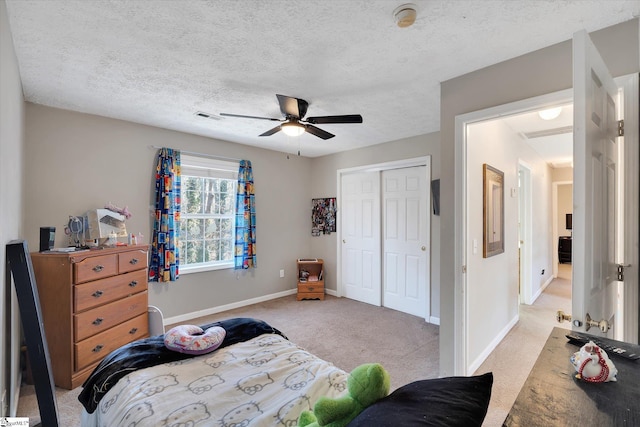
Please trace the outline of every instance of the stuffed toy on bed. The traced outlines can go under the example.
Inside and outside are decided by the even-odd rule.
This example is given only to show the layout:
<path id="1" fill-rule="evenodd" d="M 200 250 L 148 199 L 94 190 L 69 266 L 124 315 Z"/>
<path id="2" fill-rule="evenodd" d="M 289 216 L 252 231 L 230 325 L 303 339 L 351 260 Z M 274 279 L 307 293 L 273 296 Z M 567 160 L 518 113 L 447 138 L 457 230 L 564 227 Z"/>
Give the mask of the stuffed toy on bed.
<path id="1" fill-rule="evenodd" d="M 346 395 L 338 398 L 320 397 L 314 406 L 313 412 L 305 411 L 299 416 L 298 425 L 302 427 L 344 427 L 366 408 L 380 399 L 388 395 L 390 387 L 390 380 L 388 372 L 378 363 L 360 365 L 351 372 L 347 382 L 348 391 Z"/>

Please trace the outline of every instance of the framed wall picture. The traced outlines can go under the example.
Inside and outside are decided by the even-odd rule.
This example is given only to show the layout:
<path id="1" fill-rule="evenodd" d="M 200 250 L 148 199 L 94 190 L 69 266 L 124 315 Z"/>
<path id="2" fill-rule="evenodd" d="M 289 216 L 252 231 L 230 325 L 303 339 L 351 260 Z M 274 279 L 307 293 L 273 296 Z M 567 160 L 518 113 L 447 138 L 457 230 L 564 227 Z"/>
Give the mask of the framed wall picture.
<path id="1" fill-rule="evenodd" d="M 483 164 L 483 257 L 487 258 L 504 252 L 504 174 L 499 170 L 487 164 Z"/>
<path id="2" fill-rule="evenodd" d="M 329 234 L 332 232 L 336 232 L 336 197 L 330 198 L 322 198 L 312 199 L 312 236 L 319 236 L 322 234 Z"/>

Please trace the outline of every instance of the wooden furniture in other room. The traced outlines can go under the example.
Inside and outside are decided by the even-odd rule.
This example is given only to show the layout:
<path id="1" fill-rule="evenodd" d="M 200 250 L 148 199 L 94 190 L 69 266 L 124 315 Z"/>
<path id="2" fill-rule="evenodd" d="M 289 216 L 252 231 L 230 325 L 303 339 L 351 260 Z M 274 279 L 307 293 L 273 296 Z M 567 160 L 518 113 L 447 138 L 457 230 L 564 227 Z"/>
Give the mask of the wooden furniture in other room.
<path id="1" fill-rule="evenodd" d="M 572 257 L 572 236 L 560 236 L 558 244 L 558 255 L 559 263 L 571 263 Z"/>
<path id="2" fill-rule="evenodd" d="M 503 425 L 510 426 L 624 426 L 640 425 L 640 361 L 627 359 L 607 351 L 609 357 L 618 370 L 617 382 L 591 383 L 575 378 L 576 372 L 570 361 L 571 355 L 579 350 L 580 346 L 570 343 L 566 336 L 573 331 L 555 327 L 552 331 L 548 339 L 509 413 Z M 640 354 L 640 346 L 596 337 L 597 340 L 606 341 L 608 345 L 625 348 L 632 354 Z"/>
<path id="3" fill-rule="evenodd" d="M 100 361 L 113 350 L 134 340 L 148 336 L 148 294 L 147 290 L 148 246 L 140 245 L 65 253 L 47 252 L 31 254 L 43 318 L 43 322 L 51 359 L 54 381 L 57 386 L 71 390 L 81 385 Z"/>
<path id="4" fill-rule="evenodd" d="M 299 301 L 305 299 L 317 299 L 324 300 L 325 296 L 324 283 L 323 259 L 298 259 L 297 264 L 298 273 L 297 294 L 297 300 Z"/>

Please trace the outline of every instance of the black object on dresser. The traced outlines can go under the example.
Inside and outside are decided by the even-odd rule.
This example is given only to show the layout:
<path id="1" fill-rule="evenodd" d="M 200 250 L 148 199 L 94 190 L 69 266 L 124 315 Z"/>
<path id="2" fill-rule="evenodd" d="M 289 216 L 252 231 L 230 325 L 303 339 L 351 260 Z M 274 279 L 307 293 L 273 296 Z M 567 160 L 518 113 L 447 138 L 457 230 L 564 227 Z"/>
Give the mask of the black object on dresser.
<path id="1" fill-rule="evenodd" d="M 558 255 L 559 263 L 571 263 L 572 255 L 572 236 L 560 236 L 558 244 Z"/>

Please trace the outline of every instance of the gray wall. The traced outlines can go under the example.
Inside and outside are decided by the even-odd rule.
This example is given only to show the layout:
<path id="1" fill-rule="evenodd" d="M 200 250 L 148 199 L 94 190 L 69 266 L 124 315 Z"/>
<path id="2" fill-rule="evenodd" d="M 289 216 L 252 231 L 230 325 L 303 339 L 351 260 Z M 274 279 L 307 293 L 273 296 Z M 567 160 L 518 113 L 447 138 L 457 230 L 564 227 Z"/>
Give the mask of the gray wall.
<path id="1" fill-rule="evenodd" d="M 438 179 L 440 175 L 440 143 L 439 132 L 405 139 L 355 150 L 347 151 L 314 159 L 312 163 L 311 176 L 311 198 L 336 197 L 337 189 L 337 170 L 423 156 L 431 155 L 431 165 L 432 179 Z M 440 318 L 440 275 L 439 271 L 440 255 L 440 216 L 431 215 L 431 317 Z M 335 234 L 323 235 L 312 238 L 311 245 L 313 256 L 323 258 L 329 272 L 336 272 L 337 240 Z M 329 276 L 326 286 L 331 289 L 336 290 L 335 276 Z"/>
<path id="2" fill-rule="evenodd" d="M 571 41 L 566 41 L 462 76 L 443 82 L 441 88 L 441 236 L 455 236 L 454 209 L 455 165 L 454 157 L 455 116 L 562 90 L 572 88 L 572 56 Z M 614 76 L 621 76 L 640 71 L 639 49 L 638 18 L 590 34 Z M 455 254 L 454 239 L 443 239 L 441 243 L 440 298 L 441 305 L 440 348 L 440 373 L 443 377 L 454 373 L 454 318 Z"/>
<path id="3" fill-rule="evenodd" d="M 295 259 L 310 255 L 309 224 L 308 216 L 310 192 L 310 159 L 281 153 L 122 121 L 26 103 L 24 233 L 31 248 L 37 248 L 39 226 L 56 226 L 56 246 L 65 246 L 69 243 L 63 231 L 69 215 L 82 215 L 88 210 L 103 207 L 106 202 L 128 207 L 134 216 L 127 221 L 127 231 L 136 233 L 142 232 L 148 244 L 151 231 L 150 206 L 154 203 L 152 191 L 157 150 L 149 149 L 150 145 L 171 147 L 183 150 L 252 160 L 256 192 L 258 269 L 249 271 L 223 270 L 182 275 L 177 282 L 150 284 L 150 304 L 160 308 L 166 318 L 200 311 L 294 289 L 296 284 Z M 279 269 L 285 269 L 285 278 L 279 278 Z"/>
<path id="4" fill-rule="evenodd" d="M 501 119 L 473 123 L 467 126 L 467 207 L 469 214 L 467 218 L 467 236 L 478 243 L 478 250 L 474 253 L 472 244 L 467 245 L 466 261 L 467 265 L 467 301 L 471 302 L 468 308 L 468 331 L 467 348 L 469 372 L 475 371 L 496 346 L 496 337 L 502 334 L 517 321 L 519 313 L 519 290 L 526 303 L 541 292 L 542 285 L 552 277 L 552 201 L 551 168 L 529 145 Z M 482 249 L 484 232 L 483 211 L 484 204 L 482 171 L 484 162 L 504 173 L 504 253 L 484 258 Z M 519 287 L 519 198 L 510 191 L 518 188 L 518 166 L 520 161 L 527 165 L 530 171 L 532 205 L 528 208 L 531 213 L 531 266 L 522 276 L 528 276 L 530 288 L 527 292 Z M 487 316 L 487 307 L 492 312 Z M 546 274 L 541 274 L 543 268 Z"/>
<path id="5" fill-rule="evenodd" d="M 335 234 L 310 237 L 311 198 L 336 196 L 336 169 L 432 154 L 432 176 L 439 176 L 438 154 L 439 142 L 438 133 L 312 159 L 285 154 L 117 120 L 26 103 L 25 231 L 31 247 L 37 246 L 39 226 L 56 226 L 56 246 L 67 246 L 68 240 L 63 231 L 69 215 L 81 215 L 87 210 L 101 207 L 108 202 L 121 206 L 127 205 L 134 216 L 127 221 L 128 232 L 143 232 L 148 243 L 151 225 L 152 183 L 156 150 L 149 149 L 149 145 L 173 147 L 184 150 L 252 160 L 256 187 L 258 267 L 257 271 L 239 272 L 228 270 L 182 275 L 176 283 L 155 283 L 150 285 L 150 304 L 160 307 L 166 318 L 197 312 L 289 291 L 295 288 L 295 260 L 300 257 L 317 257 L 325 259 L 327 271 L 327 288 L 335 289 L 336 244 Z M 432 217 L 432 314 L 437 317 L 439 306 L 439 248 L 439 217 Z M 279 269 L 285 269 L 285 278 L 279 278 Z"/>
<path id="6" fill-rule="evenodd" d="M 24 114 L 24 106 L 21 83 L 11 34 L 10 34 L 5 0 L 0 0 L 0 180 L 0 261 L 0 353 L 0 416 L 15 416 L 17 405 L 16 391 L 20 385 L 19 355 L 20 341 L 19 316 L 13 286 L 5 281 L 5 244 L 20 237 L 22 198 L 22 165 Z"/>

